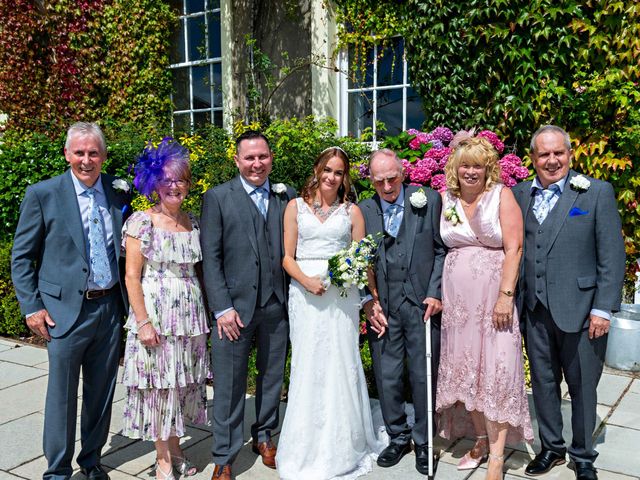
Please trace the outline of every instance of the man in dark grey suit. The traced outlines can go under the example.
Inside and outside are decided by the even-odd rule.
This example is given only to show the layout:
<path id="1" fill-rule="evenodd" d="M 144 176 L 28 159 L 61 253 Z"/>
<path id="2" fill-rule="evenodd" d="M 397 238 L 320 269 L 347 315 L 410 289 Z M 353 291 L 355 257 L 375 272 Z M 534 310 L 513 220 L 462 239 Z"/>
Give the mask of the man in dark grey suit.
<path id="1" fill-rule="evenodd" d="M 410 449 L 410 440 L 414 442 L 416 454 L 416 469 L 423 474 L 428 474 L 428 443 L 432 440 L 427 437 L 427 407 L 425 321 L 431 316 L 432 370 L 434 387 L 437 373 L 440 347 L 441 276 L 446 252 L 439 233 L 441 196 L 431 189 L 403 185 L 404 175 L 403 165 L 393 151 L 385 149 L 372 153 L 370 161 L 370 176 L 377 193 L 373 198 L 362 202 L 360 206 L 365 219 L 367 234 L 385 233 L 378 250 L 375 268 L 377 286 L 363 302 L 369 325 L 368 333 L 377 387 L 386 428 L 392 443 L 378 456 L 378 466 L 387 467 L 397 464 Z M 408 426 L 404 409 L 404 386 L 403 377 L 405 358 L 408 365 L 416 422 L 412 429 Z M 382 326 L 386 327 L 385 335 L 379 336 Z"/>
<path id="2" fill-rule="evenodd" d="M 570 169 L 573 152 L 568 134 L 558 126 L 547 125 L 534 132 L 531 143 L 531 156 L 537 176 L 533 181 L 524 182 L 514 187 L 513 192 L 523 212 L 525 233 L 523 261 L 519 287 L 524 323 L 526 344 L 531 367 L 533 395 L 542 450 L 527 466 L 525 473 L 532 476 L 544 474 L 556 465 L 565 463 L 566 446 L 562 434 L 560 383 L 564 375 L 571 398 L 573 439 L 568 449 L 578 480 L 594 480 L 598 478 L 593 463 L 597 456 L 592 437 L 596 422 L 596 389 L 602 372 L 611 313 L 619 310 L 624 272 L 625 258 L 620 219 L 612 186 L 608 183 L 582 175 Z"/>
<path id="3" fill-rule="evenodd" d="M 243 422 L 249 353 L 254 339 L 257 345 L 256 421 L 251 427 L 254 452 L 260 454 L 265 465 L 274 469 L 276 449 L 271 440 L 271 433 L 279 424 L 278 412 L 287 350 L 288 326 L 286 319 L 286 278 L 282 266 L 283 251 L 282 230 L 283 214 L 288 201 L 296 195 L 294 190 L 282 184 L 270 184 L 268 176 L 271 171 L 273 158 L 267 138 L 259 132 L 249 130 L 237 138 L 235 161 L 241 175 L 208 191 L 204 194 L 201 224 L 201 238 L 205 286 L 210 310 L 216 319 L 211 339 L 214 381 L 213 424 L 213 458 L 216 465 L 212 478 L 227 480 L 231 478 L 231 466 L 243 444 Z"/>
<path id="4" fill-rule="evenodd" d="M 69 128 L 64 152 L 71 169 L 61 175 L 28 187 L 22 204 L 12 252 L 12 278 L 22 312 L 30 329 L 48 341 L 49 372 L 45 414 L 43 447 L 48 466 L 43 479 L 67 479 L 71 478 L 77 415 L 77 393 L 81 367 L 83 379 L 83 403 L 81 417 L 81 451 L 76 459 L 87 479 L 98 480 L 109 478 L 100 465 L 101 451 L 107 439 L 120 350 L 121 321 L 125 312 L 126 298 L 119 261 L 123 214 L 130 200 L 129 185 L 125 182 L 100 172 L 107 155 L 104 137 L 97 124 L 78 122 Z"/>

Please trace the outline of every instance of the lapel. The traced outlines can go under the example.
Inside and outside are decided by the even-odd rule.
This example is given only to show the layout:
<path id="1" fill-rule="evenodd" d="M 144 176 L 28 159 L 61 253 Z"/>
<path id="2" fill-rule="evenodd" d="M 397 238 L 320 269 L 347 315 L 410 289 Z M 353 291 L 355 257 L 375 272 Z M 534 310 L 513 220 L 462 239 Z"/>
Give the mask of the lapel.
<path id="1" fill-rule="evenodd" d="M 79 207 L 74 185 L 71 176 L 71 170 L 67 170 L 67 172 L 62 176 L 60 185 L 57 193 L 59 205 L 59 210 L 65 218 L 65 222 L 72 240 L 80 252 L 84 260 L 87 261 L 87 255 L 85 243 L 86 239 Z"/>
<path id="2" fill-rule="evenodd" d="M 107 201 L 109 210 L 111 217 L 113 237 L 114 247 L 116 258 L 118 261 L 120 257 L 120 252 L 122 225 L 122 211 L 118 208 L 119 202 L 117 202 L 116 193 L 111 185 L 112 179 L 101 173 L 101 178 L 103 187 Z"/>
<path id="3" fill-rule="evenodd" d="M 238 211 L 237 218 L 240 222 L 244 222 L 247 212 L 248 212 L 253 220 L 254 215 L 259 215 L 257 208 L 245 190 L 239 175 L 230 182 L 230 195 L 232 198 L 232 203 Z M 256 235 L 252 220 L 251 228 L 245 228 L 249 238 L 250 243 L 257 257 L 259 257 Z"/>
<path id="4" fill-rule="evenodd" d="M 384 221 L 383 214 L 380 201 L 380 198 L 377 193 L 373 197 L 374 202 L 372 207 L 370 207 L 374 210 L 374 214 L 371 217 L 375 224 L 374 229 L 378 232 L 382 233 L 384 239 Z M 384 240 L 379 241 L 378 254 L 382 268 L 386 277 L 387 270 L 386 267 L 386 257 L 385 244 Z"/>
<path id="5" fill-rule="evenodd" d="M 564 189 L 554 208 L 557 209 L 555 220 L 553 223 L 549 238 L 547 249 L 547 254 L 554 243 L 559 232 L 566 220 L 569 212 L 578 197 L 578 192 L 570 187 L 571 178 L 578 174 L 574 171 L 570 170 Z"/>
<path id="6" fill-rule="evenodd" d="M 418 216 L 414 211 L 414 207 L 410 204 L 410 197 L 407 186 L 403 186 L 404 190 L 404 204 L 403 223 L 405 223 L 405 232 L 407 236 L 406 238 L 410 243 L 410 247 L 408 253 L 407 266 L 411 265 L 412 256 L 415 236 L 417 228 Z M 429 208 L 428 204 L 422 208 Z"/>
<path id="7" fill-rule="evenodd" d="M 529 210 L 532 198 L 531 190 L 531 186 L 532 182 L 528 181 L 523 184 L 527 186 L 523 188 L 519 191 L 521 192 L 517 199 L 519 204 L 522 211 L 523 217 L 525 220 Z"/>

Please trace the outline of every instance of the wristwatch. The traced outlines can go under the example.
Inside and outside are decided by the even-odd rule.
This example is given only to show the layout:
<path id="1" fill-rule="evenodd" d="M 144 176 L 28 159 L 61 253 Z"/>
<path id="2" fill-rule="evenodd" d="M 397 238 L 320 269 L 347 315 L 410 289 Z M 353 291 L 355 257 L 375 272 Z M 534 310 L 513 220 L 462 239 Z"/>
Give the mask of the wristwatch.
<path id="1" fill-rule="evenodd" d="M 509 297 L 513 297 L 514 295 L 514 291 L 512 290 L 500 290 L 500 292 Z"/>

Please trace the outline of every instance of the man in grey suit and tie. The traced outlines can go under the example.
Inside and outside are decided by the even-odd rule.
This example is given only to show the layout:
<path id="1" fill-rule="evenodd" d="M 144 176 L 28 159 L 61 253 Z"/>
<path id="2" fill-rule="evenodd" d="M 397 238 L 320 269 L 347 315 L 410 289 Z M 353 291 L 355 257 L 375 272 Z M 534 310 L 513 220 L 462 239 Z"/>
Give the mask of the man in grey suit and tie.
<path id="1" fill-rule="evenodd" d="M 521 183 L 512 189 L 523 213 L 525 233 L 523 261 L 519 286 L 527 350 L 530 362 L 534 402 L 542 450 L 527 466 L 525 473 L 532 476 L 544 474 L 556 465 L 565 463 L 566 445 L 562 436 L 561 393 L 559 385 L 564 375 L 571 398 L 571 421 L 573 438 L 568 450 L 578 480 L 597 480 L 597 472 L 593 466 L 597 455 L 592 438 L 596 422 L 596 389 L 602 372 L 611 314 L 619 310 L 625 263 L 625 256 L 620 219 L 612 186 L 608 183 L 582 175 L 570 169 L 573 152 L 568 134 L 560 127 L 548 125 L 536 130 L 531 141 L 531 156 L 536 173 L 535 180 Z"/>
<path id="2" fill-rule="evenodd" d="M 31 330 L 48 341 L 49 374 L 46 400 L 43 445 L 48 464 L 44 479 L 69 479 L 73 473 L 71 462 L 74 451 L 77 414 L 77 393 L 81 368 L 83 379 L 81 426 L 81 450 L 76 460 L 86 477 L 92 480 L 102 480 L 110 478 L 100 466 L 101 451 L 107 439 L 120 350 L 121 322 L 125 312 L 126 296 L 119 266 L 121 233 L 123 214 L 130 202 L 129 185 L 125 182 L 100 172 L 107 155 L 104 137 L 97 124 L 77 122 L 68 129 L 64 153 L 70 169 L 61 175 L 28 187 L 22 204 L 12 252 L 12 278 L 21 309 Z"/>
<path id="3" fill-rule="evenodd" d="M 441 276 L 446 252 L 439 233 L 441 196 L 431 189 L 403 185 L 404 171 L 402 163 L 393 150 L 383 149 L 372 153 L 370 160 L 370 176 L 377 193 L 373 198 L 363 201 L 360 206 L 365 219 L 367 234 L 385 233 L 378 250 L 375 266 L 377 288 L 362 302 L 370 325 L 368 333 L 377 387 L 386 428 L 391 440 L 390 445 L 378 455 L 378 466 L 387 467 L 395 465 L 410 449 L 410 442 L 413 438 L 416 455 L 416 469 L 423 474 L 428 474 L 428 445 L 431 440 L 427 434 L 427 406 L 425 320 L 431 316 L 432 369 L 433 387 L 437 373 L 440 347 Z M 404 409 L 404 386 L 403 377 L 405 358 L 408 366 L 416 422 L 412 429 L 408 426 Z M 386 333 L 379 338 L 378 332 L 386 325 Z"/>
<path id="4" fill-rule="evenodd" d="M 235 161 L 239 171 L 239 176 L 206 192 L 204 196 L 201 223 L 201 241 L 203 253 L 204 281 L 210 310 L 216 319 L 211 338 L 214 391 L 213 414 L 213 457 L 215 464 L 213 479 L 231 480 L 231 466 L 244 443 L 243 424 L 249 354 L 254 338 L 257 346 L 256 420 L 251 429 L 253 451 L 261 455 L 263 464 L 274 469 L 276 448 L 271 440 L 271 433 L 279 424 L 278 412 L 286 358 L 289 325 L 286 319 L 286 278 L 282 266 L 283 250 L 282 231 L 283 214 L 288 201 L 296 196 L 293 189 L 282 184 L 270 184 L 269 180 L 273 159 L 267 138 L 261 132 L 249 131 L 237 137 Z"/>

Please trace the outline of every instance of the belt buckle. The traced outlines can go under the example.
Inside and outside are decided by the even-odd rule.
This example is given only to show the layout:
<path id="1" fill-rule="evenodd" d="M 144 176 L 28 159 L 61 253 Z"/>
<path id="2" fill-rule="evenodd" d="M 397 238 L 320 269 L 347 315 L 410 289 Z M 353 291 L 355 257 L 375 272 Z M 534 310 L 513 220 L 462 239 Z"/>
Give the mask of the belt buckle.
<path id="1" fill-rule="evenodd" d="M 106 295 L 108 291 L 109 290 L 87 290 L 85 293 L 85 298 L 89 300 L 97 299 L 102 297 Z"/>

